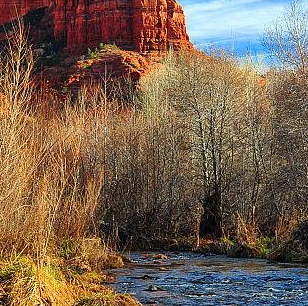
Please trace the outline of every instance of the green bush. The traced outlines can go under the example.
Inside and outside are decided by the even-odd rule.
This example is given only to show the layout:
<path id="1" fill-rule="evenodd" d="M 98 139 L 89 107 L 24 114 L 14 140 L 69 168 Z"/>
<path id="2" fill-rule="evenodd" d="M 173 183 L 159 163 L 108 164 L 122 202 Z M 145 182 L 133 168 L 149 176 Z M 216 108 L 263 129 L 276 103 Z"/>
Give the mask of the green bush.
<path id="1" fill-rule="evenodd" d="M 88 59 L 97 59 L 99 56 L 99 50 L 96 48 L 93 50 L 92 51 L 89 47 L 88 49 L 87 56 Z"/>
<path id="2" fill-rule="evenodd" d="M 261 257 L 268 257 L 268 256 L 272 251 L 274 244 L 274 238 L 266 236 L 267 237 L 264 237 L 260 238 L 256 244 L 256 247 L 259 249 Z"/>
<path id="3" fill-rule="evenodd" d="M 60 247 L 60 256 L 66 260 L 74 258 L 77 254 L 77 249 L 76 245 L 73 240 L 68 239 L 63 241 Z"/>
<path id="4" fill-rule="evenodd" d="M 110 44 L 106 44 L 101 42 L 99 45 L 99 49 L 102 50 L 119 50 L 118 46 L 114 43 Z"/>

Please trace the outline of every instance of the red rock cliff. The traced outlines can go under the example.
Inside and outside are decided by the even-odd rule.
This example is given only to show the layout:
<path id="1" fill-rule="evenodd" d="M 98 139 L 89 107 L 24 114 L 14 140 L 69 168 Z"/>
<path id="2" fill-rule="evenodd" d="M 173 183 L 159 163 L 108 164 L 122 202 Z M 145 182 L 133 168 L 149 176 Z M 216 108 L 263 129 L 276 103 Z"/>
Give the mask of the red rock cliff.
<path id="1" fill-rule="evenodd" d="M 0 0 L 0 25 L 12 19 L 16 16 L 16 9 L 22 15 L 39 8 L 46 7 L 53 19 L 54 29 L 54 36 L 56 41 L 63 42 L 65 46 L 72 50 L 89 46 L 94 46 L 100 43 L 116 43 L 119 47 L 140 52 L 155 51 L 165 51 L 172 45 L 175 50 L 192 47 L 187 34 L 185 19 L 182 7 L 174 0 L 54 0 Z"/>
<path id="2" fill-rule="evenodd" d="M 34 10 L 40 8 L 49 6 L 49 5 L 51 1 L 49 0 L 0 0 L 0 25 L 8 22 L 13 19 L 17 16 L 22 16 L 26 15 L 29 11 Z"/>

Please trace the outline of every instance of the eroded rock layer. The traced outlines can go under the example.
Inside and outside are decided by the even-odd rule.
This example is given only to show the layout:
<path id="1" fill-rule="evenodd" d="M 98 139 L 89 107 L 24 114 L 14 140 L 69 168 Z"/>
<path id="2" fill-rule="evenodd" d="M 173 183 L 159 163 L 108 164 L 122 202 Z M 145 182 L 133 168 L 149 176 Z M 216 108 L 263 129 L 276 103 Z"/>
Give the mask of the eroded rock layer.
<path id="1" fill-rule="evenodd" d="M 17 13 L 23 16 L 34 10 L 46 8 L 46 14 L 50 15 L 53 20 L 54 30 L 54 37 L 56 41 L 61 43 L 69 49 L 74 50 L 87 47 L 95 46 L 101 43 L 113 43 L 122 48 L 139 52 L 156 51 L 166 51 L 171 45 L 176 50 L 187 48 L 192 48 L 186 30 L 185 18 L 182 7 L 174 0 L 54 0 L 0 0 L 1 4 L 0 17 L 0 25 L 5 23 L 15 18 Z"/>
<path id="2" fill-rule="evenodd" d="M 1 25 L 10 21 L 11 20 L 16 19 L 17 16 L 23 16 L 25 15 L 32 10 L 35 10 L 39 8 L 48 7 L 52 1 L 48 0 L 0 0 L 0 25 Z"/>

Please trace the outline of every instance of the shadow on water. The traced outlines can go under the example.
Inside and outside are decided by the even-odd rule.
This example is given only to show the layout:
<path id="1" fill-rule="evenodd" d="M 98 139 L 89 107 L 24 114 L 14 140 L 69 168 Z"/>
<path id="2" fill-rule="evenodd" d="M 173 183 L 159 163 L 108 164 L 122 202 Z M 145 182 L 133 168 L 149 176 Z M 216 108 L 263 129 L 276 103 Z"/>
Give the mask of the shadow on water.
<path id="1" fill-rule="evenodd" d="M 146 305 L 179 305 L 183 306 L 220 305 L 269 305 L 308 306 L 308 270 L 305 266 L 286 264 L 269 263 L 265 260 L 251 259 L 235 259 L 222 256 L 211 256 L 189 253 L 167 253 L 168 260 L 159 260 L 151 258 L 156 253 L 151 253 L 146 256 L 140 253 L 133 253 L 129 256 L 132 261 L 131 267 L 116 270 L 117 282 L 111 285 L 119 292 L 126 292 L 131 294 Z"/>

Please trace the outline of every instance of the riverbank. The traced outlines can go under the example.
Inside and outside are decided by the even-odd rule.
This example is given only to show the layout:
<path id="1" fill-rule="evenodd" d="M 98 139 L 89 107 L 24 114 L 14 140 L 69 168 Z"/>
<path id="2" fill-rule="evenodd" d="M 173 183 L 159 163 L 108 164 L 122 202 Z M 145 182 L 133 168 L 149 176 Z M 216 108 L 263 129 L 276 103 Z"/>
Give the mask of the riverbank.
<path id="1" fill-rule="evenodd" d="M 233 240 L 227 237 L 225 237 L 218 239 L 205 239 L 207 238 L 198 239 L 196 245 L 196 238 L 192 236 L 177 239 L 167 238 L 148 239 L 146 245 L 136 243 L 131 250 L 144 251 L 155 251 L 159 252 L 163 251 L 184 252 L 193 252 L 203 254 L 208 254 L 225 255 L 234 258 L 250 258 L 265 259 L 282 262 L 308 263 L 308 221 L 300 223 L 287 237 L 279 239 L 275 237 L 262 236 L 252 239 L 235 239 Z"/>
<path id="2" fill-rule="evenodd" d="M 308 264 L 308 221 L 304 222 L 300 223 L 298 227 L 293 231 L 289 239 L 279 244 L 273 251 L 270 255 L 270 259 L 282 262 L 292 262 L 303 263 Z"/>
<path id="3" fill-rule="evenodd" d="M 98 306 L 102 305 L 119 306 L 140 306 L 139 302 L 127 294 L 118 294 L 108 286 L 108 283 L 114 279 L 114 276 L 106 272 L 107 269 L 112 269 L 124 267 L 124 262 L 122 257 L 114 253 L 102 245 L 99 239 L 87 239 L 78 244 L 71 241 L 67 241 L 63 242 L 60 249 L 48 255 L 37 257 L 32 254 L 24 255 L 20 254 L 15 256 L 1 258 L 0 263 L 0 305 L 11 306 L 31 306 L 36 305 L 45 306 L 49 305 L 56 306 Z"/>
<path id="4" fill-rule="evenodd" d="M 179 239 L 165 238 L 148 239 L 147 246 L 136 244 L 132 247 L 132 250 L 137 251 L 155 251 L 160 252 L 165 251 L 170 252 L 191 252 L 203 254 L 208 254 L 225 255 L 236 258 L 256 258 L 267 259 L 276 247 L 274 238 L 268 237 L 261 237 L 250 243 L 234 241 L 226 237 L 218 239 L 208 239 L 204 238 L 199 240 L 197 246 L 195 237 L 187 237 Z"/>
<path id="5" fill-rule="evenodd" d="M 226 238 L 214 240 L 201 239 L 199 247 L 195 247 L 193 238 L 178 240 L 163 239 L 152 244 L 153 248 L 157 247 L 157 253 L 147 251 L 136 253 L 121 255 L 117 254 L 102 244 L 100 239 L 93 238 L 80 241 L 64 240 L 59 247 L 45 256 L 37 257 L 32 254 L 21 254 L 14 256 L 6 256 L 0 260 L 0 305 L 20 306 L 37 305 L 70 306 L 98 306 L 102 305 L 119 306 L 139 306 L 138 295 L 132 296 L 122 290 L 126 286 L 131 290 L 133 283 L 124 282 L 125 286 L 120 288 L 115 285 L 111 285 L 122 281 L 123 271 L 140 270 L 140 274 L 135 277 L 141 281 L 146 281 L 147 287 L 141 296 L 144 301 L 144 295 L 152 296 L 157 292 L 161 292 L 160 287 L 155 282 L 157 276 L 149 275 L 153 273 L 165 273 L 166 278 L 168 274 L 180 273 L 179 268 L 193 269 L 197 273 L 201 273 L 203 268 L 213 269 L 220 266 L 219 260 L 232 265 L 252 262 L 257 263 L 262 259 L 269 259 L 273 246 L 273 239 L 263 238 L 253 245 L 236 243 Z M 197 299 L 208 295 L 204 293 L 196 292 L 192 295 Z M 187 280 L 187 285 L 182 284 L 187 288 L 191 285 L 191 280 Z M 263 260 L 262 265 L 268 262 Z"/>

